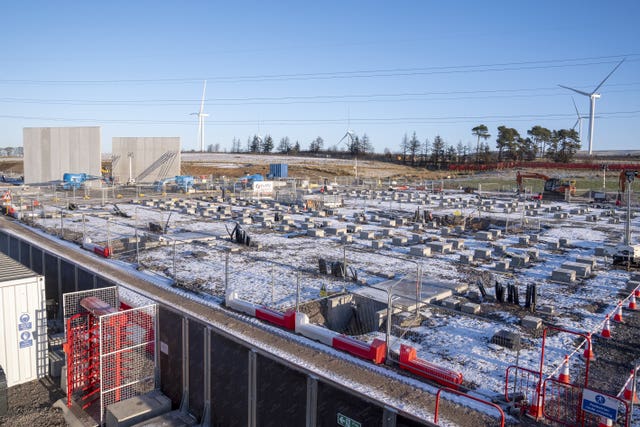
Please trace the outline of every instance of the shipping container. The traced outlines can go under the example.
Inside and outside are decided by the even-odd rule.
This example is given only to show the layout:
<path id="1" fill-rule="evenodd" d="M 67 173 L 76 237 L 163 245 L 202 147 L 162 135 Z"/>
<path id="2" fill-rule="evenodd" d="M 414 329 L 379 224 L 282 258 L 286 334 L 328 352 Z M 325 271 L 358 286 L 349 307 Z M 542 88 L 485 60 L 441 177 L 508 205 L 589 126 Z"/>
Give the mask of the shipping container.
<path id="1" fill-rule="evenodd" d="M 269 176 L 273 178 L 287 178 L 288 176 L 288 164 L 284 163 L 280 164 L 270 164 L 270 169 Z"/>
<path id="2" fill-rule="evenodd" d="M 47 330 L 45 299 L 45 286 L 44 277 L 35 273 L 9 257 L 0 253 L 0 364 L 5 371 L 8 388 L 13 386 L 41 378 L 47 375 L 48 369 Z"/>

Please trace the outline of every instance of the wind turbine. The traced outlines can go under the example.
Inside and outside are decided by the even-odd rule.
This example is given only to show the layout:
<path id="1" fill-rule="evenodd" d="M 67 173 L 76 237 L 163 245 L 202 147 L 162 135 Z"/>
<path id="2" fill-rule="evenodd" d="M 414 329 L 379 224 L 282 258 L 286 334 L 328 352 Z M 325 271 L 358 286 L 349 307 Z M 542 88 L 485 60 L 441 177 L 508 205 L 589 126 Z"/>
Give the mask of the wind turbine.
<path id="1" fill-rule="evenodd" d="M 582 116 L 579 111 L 575 102 L 574 98 L 572 97 L 573 104 L 577 115 L 577 119 L 575 123 L 572 128 L 574 131 L 577 126 L 578 128 L 578 132 L 580 141 L 582 141 L 581 133 L 582 131 L 582 119 L 586 117 L 587 116 Z"/>
<path id="2" fill-rule="evenodd" d="M 204 153 L 204 118 L 209 117 L 210 114 L 204 113 L 204 106 L 206 87 L 206 80 L 204 80 L 203 92 L 199 112 L 195 113 L 191 113 L 191 115 L 198 115 L 198 137 L 200 145 L 200 151 Z"/>
<path id="3" fill-rule="evenodd" d="M 613 69 L 600 83 L 591 93 L 586 92 L 575 89 L 567 86 L 559 85 L 561 87 L 575 92 L 582 95 L 586 96 L 590 98 L 590 104 L 589 127 L 589 147 L 588 154 L 592 155 L 593 139 L 594 124 L 595 114 L 595 101 L 602 96 L 597 93 L 598 90 L 617 69 L 624 62 L 626 58 L 623 58 Z"/>
<path id="4" fill-rule="evenodd" d="M 352 149 L 355 137 L 354 138 L 355 133 L 351 130 L 348 129 L 345 134 L 340 140 L 338 144 L 342 143 L 345 139 L 345 138 L 349 138 L 349 142 L 348 149 Z M 354 161 L 355 163 L 354 168 L 356 183 L 358 182 L 358 168 L 357 153 L 357 149 L 354 157 Z"/>

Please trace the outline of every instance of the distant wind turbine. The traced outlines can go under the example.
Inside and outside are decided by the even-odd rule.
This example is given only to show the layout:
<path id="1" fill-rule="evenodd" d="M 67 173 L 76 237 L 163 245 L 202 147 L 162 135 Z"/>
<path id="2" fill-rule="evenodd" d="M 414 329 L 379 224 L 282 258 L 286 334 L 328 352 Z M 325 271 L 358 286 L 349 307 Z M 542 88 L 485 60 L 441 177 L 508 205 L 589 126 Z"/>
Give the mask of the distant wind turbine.
<path id="1" fill-rule="evenodd" d="M 594 122 L 595 116 L 595 100 L 601 97 L 597 92 L 600 88 L 608 79 L 620 66 L 624 62 L 626 58 L 623 58 L 613 69 L 600 83 L 591 93 L 586 92 L 575 89 L 567 86 L 559 85 L 561 87 L 575 92 L 582 95 L 586 96 L 590 98 L 590 104 L 589 127 L 589 147 L 588 154 L 591 155 L 592 154 L 593 142 Z"/>
<path id="2" fill-rule="evenodd" d="M 572 128 L 574 131 L 577 126 L 578 128 L 578 132 L 579 138 L 582 142 L 582 135 L 581 137 L 582 127 L 582 119 L 588 116 L 585 116 L 581 115 L 575 102 L 574 98 L 572 97 L 573 104 L 577 115 L 577 119 L 575 123 Z"/>
<path id="3" fill-rule="evenodd" d="M 198 136 L 200 148 L 200 152 L 204 152 L 204 146 L 205 148 L 204 142 L 205 138 L 204 137 L 204 118 L 209 117 L 210 114 L 204 113 L 204 105 L 206 89 L 206 85 L 207 81 L 204 80 L 203 92 L 199 112 L 195 113 L 191 113 L 191 115 L 198 115 Z"/>
<path id="4" fill-rule="evenodd" d="M 347 137 L 349 140 L 349 145 L 347 146 L 349 150 L 353 149 L 353 147 L 355 136 L 354 138 L 355 133 L 351 130 L 348 129 L 345 134 L 340 140 L 338 144 L 342 143 Z M 356 149 L 354 160 L 354 168 L 356 183 L 358 179 L 358 168 L 357 151 Z"/>

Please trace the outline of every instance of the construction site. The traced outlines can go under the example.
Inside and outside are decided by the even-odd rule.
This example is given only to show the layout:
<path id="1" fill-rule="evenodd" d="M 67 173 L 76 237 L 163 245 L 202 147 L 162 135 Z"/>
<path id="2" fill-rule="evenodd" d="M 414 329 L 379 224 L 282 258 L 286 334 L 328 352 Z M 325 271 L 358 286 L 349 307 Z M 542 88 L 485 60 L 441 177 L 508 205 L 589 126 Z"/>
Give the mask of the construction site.
<path id="1" fill-rule="evenodd" d="M 118 139 L 118 152 L 100 166 L 108 175 L 61 169 L 49 184 L 11 185 L 4 189 L 0 250 L 8 267 L 2 290 L 5 321 L 4 341 L 10 350 L 1 362 L 9 392 L 46 377 L 57 391 L 65 424 L 78 425 L 279 425 L 283 416 L 294 425 L 400 426 L 433 425 L 632 425 L 640 420 L 635 392 L 640 343 L 639 208 L 637 170 L 632 164 L 609 164 L 609 178 L 597 171 L 579 175 L 560 170 L 543 173 L 529 170 L 424 178 L 393 175 L 382 165 L 361 163 L 359 175 L 353 176 L 353 162 L 344 160 L 345 175 L 325 174 L 323 161 L 291 158 L 289 163 L 265 163 L 254 156 L 229 155 L 226 162 L 203 159 L 184 164 L 177 139 Z M 291 175 L 297 163 L 307 164 L 306 175 Z M 229 171 L 224 176 L 204 173 L 209 166 Z M 0 420 L 11 425 L 11 400 Z M 145 144 L 163 145 L 146 158 Z"/>

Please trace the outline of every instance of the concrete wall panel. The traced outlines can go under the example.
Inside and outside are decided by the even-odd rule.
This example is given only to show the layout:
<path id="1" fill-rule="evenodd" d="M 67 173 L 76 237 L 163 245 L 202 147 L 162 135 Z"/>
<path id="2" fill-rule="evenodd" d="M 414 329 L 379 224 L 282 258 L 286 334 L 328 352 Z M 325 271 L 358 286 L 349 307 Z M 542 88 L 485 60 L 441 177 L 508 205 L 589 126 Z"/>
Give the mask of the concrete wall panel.
<path id="1" fill-rule="evenodd" d="M 112 176 L 116 182 L 125 183 L 129 181 L 129 154 L 131 154 L 131 177 L 138 183 L 149 183 L 169 177 L 180 175 L 180 137 L 113 137 L 112 142 Z"/>
<path id="2" fill-rule="evenodd" d="M 99 177 L 101 169 L 101 136 L 100 127 L 23 128 L 24 162 L 24 175 L 26 184 L 42 183 L 57 180 L 61 180 L 64 173 L 85 173 Z"/>

